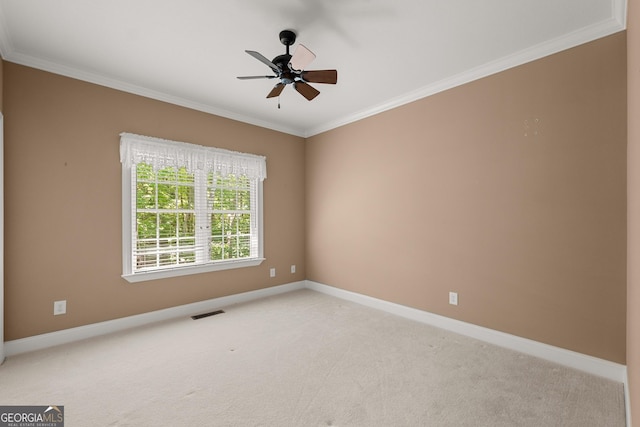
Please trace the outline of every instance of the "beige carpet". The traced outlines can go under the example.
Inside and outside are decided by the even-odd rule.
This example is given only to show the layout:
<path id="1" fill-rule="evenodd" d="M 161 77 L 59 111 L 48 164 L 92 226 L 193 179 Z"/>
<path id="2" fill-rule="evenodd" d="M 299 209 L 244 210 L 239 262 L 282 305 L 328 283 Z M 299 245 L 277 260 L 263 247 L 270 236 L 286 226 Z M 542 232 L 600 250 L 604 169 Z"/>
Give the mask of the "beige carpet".
<path id="1" fill-rule="evenodd" d="M 306 289 L 254 302 L 223 308 L 226 313 L 198 320 L 183 318 L 9 358 L 0 368 L 0 405 L 65 405 L 66 426 L 490 426 L 543 426 L 610 427 L 625 426 L 623 385 L 487 344 Z"/>

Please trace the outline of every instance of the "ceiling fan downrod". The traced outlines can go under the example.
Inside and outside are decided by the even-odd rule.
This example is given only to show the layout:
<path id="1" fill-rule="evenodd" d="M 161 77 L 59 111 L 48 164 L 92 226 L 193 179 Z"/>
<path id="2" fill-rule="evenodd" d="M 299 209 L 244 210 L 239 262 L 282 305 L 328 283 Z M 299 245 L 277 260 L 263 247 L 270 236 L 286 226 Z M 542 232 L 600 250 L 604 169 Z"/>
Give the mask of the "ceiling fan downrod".
<path id="1" fill-rule="evenodd" d="M 289 50 L 290 46 L 294 44 L 296 39 L 296 35 L 293 31 L 289 30 L 284 30 L 279 33 L 279 38 L 282 44 L 285 45 L 286 49 L 286 55 L 290 55 L 290 54 Z"/>

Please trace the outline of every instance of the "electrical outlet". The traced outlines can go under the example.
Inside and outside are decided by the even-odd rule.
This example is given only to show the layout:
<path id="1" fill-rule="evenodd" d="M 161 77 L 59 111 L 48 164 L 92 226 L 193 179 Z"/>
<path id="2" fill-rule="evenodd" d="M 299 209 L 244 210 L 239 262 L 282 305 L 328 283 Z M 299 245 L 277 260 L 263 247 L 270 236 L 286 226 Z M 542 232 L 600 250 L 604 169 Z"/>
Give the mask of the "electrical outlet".
<path id="1" fill-rule="evenodd" d="M 270 268 L 270 277 L 272 277 L 272 278 L 276 276 L 276 269 L 274 268 Z"/>
<path id="2" fill-rule="evenodd" d="M 458 306 L 458 296 L 457 292 L 449 292 L 449 304 Z"/>
<path id="3" fill-rule="evenodd" d="M 291 269 L 290 270 L 292 274 L 296 273 L 296 265 L 291 265 Z"/>
<path id="4" fill-rule="evenodd" d="M 56 315 L 66 314 L 66 300 L 61 300 L 63 301 L 55 301 L 54 304 L 54 310 L 53 314 Z"/>

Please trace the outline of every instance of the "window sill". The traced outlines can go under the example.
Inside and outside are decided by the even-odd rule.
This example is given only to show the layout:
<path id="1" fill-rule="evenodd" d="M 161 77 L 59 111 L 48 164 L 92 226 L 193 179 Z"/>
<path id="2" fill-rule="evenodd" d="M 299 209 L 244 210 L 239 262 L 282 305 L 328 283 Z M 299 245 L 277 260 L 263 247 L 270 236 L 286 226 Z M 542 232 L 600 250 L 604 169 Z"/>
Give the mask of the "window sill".
<path id="1" fill-rule="evenodd" d="M 266 258 L 252 258 L 248 259 L 227 261 L 196 266 L 180 267 L 162 270 L 141 272 L 130 274 L 123 274 L 122 277 L 126 280 L 131 283 L 161 279 L 189 275 L 217 271 L 257 266 L 263 262 Z"/>

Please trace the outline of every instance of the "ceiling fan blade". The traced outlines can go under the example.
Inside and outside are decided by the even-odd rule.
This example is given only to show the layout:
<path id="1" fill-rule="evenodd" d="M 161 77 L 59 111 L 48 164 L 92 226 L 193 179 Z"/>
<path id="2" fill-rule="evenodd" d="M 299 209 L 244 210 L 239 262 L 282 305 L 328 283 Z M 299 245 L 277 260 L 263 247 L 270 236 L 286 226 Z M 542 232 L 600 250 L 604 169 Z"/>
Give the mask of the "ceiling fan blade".
<path id="1" fill-rule="evenodd" d="M 245 50 L 245 52 L 262 62 L 266 65 L 268 66 L 278 75 L 281 73 L 280 69 L 268 59 L 258 52 L 249 50 Z"/>
<path id="2" fill-rule="evenodd" d="M 267 96 L 267 98 L 271 98 L 279 96 L 283 90 L 286 85 L 282 83 L 277 83 Z"/>
<path id="3" fill-rule="evenodd" d="M 318 83 L 331 84 L 337 84 L 337 70 L 312 70 L 310 71 L 303 71 L 301 75 L 302 79 L 306 82 Z"/>
<path id="4" fill-rule="evenodd" d="M 289 63 L 290 67 L 294 70 L 304 70 L 316 57 L 316 55 L 303 45 L 299 44 L 291 58 Z"/>
<path id="5" fill-rule="evenodd" d="M 294 83 L 294 88 L 302 95 L 308 100 L 310 101 L 320 94 L 320 92 L 316 89 L 304 82 L 300 81 Z"/>
<path id="6" fill-rule="evenodd" d="M 242 80 L 259 79 L 272 79 L 277 77 L 274 75 L 268 75 L 266 76 L 240 76 L 236 78 Z"/>

